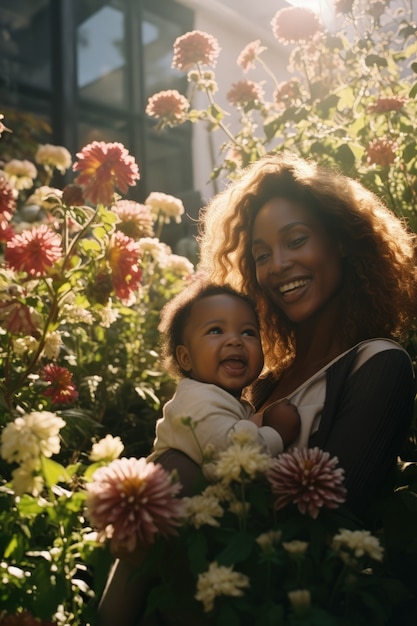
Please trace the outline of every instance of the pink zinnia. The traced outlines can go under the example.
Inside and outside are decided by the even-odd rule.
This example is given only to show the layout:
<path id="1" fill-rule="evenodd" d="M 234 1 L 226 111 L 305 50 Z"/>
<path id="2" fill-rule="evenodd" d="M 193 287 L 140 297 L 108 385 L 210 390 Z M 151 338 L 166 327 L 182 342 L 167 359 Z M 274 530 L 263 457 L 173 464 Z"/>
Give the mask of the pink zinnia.
<path id="1" fill-rule="evenodd" d="M 301 513 L 308 513 L 311 517 L 316 518 L 321 507 L 336 508 L 345 501 L 346 490 L 343 485 L 344 475 L 344 470 L 336 467 L 338 463 L 337 457 L 330 458 L 329 454 L 316 447 L 311 449 L 306 448 L 301 450 L 295 449 L 289 452 L 284 453 L 274 460 L 272 466 L 267 472 L 267 477 L 271 485 L 272 492 L 275 497 L 274 508 L 278 510 L 292 503 L 296 505 Z"/>
<path id="2" fill-rule="evenodd" d="M 60 235 L 54 232 L 46 225 L 43 224 L 42 225 L 15 235 L 7 242 L 5 254 L 6 261 L 11 268 L 20 271 L 25 271 L 31 276 L 44 276 L 53 265 L 57 261 L 61 259 L 63 254 L 61 244 L 61 239 Z"/>
<path id="3" fill-rule="evenodd" d="M 174 53 L 172 68 L 185 71 L 198 64 L 207 65 L 214 68 L 221 49 L 216 39 L 211 35 L 202 31 L 194 30 L 179 37 L 175 40 L 173 49 Z"/>
<path id="4" fill-rule="evenodd" d="M 87 515 L 93 525 L 99 532 L 102 539 L 109 538 L 114 549 L 125 548 L 129 551 L 133 551 L 137 544 L 148 545 L 153 543 L 157 534 L 164 536 L 174 535 L 184 513 L 184 506 L 182 500 L 176 497 L 181 488 L 181 484 L 172 482 L 170 475 L 161 465 L 148 462 L 143 458 L 123 458 L 112 461 L 108 466 L 98 469 L 93 475 L 93 482 L 87 485 Z"/>
<path id="5" fill-rule="evenodd" d="M 0 177 L 0 225 L 5 229 L 8 223 L 11 219 L 15 210 L 16 206 L 15 196 L 13 189 L 9 183 L 6 178 Z"/>
<path id="6" fill-rule="evenodd" d="M 259 55 L 267 49 L 265 46 L 261 46 L 260 40 L 256 40 L 246 45 L 246 47 L 242 50 L 237 59 L 237 64 L 242 68 L 245 73 L 251 69 L 255 68 L 255 61 Z"/>
<path id="7" fill-rule="evenodd" d="M 12 300 L 8 301 L 0 302 L 0 321 L 3 328 L 12 334 L 22 334 L 34 336 L 38 336 L 40 327 L 40 315 L 31 307 L 17 300 Z"/>
<path id="8" fill-rule="evenodd" d="M 67 404 L 72 404 L 78 399 L 78 393 L 72 379 L 72 374 L 68 369 L 52 364 L 47 364 L 43 369 L 41 373 L 41 379 L 50 383 L 48 387 L 43 392 L 46 397 L 50 397 L 52 404 L 56 405 Z"/>
<path id="9" fill-rule="evenodd" d="M 138 166 L 121 142 L 109 143 L 94 141 L 83 148 L 77 155 L 78 161 L 73 166 L 73 170 L 80 172 L 74 181 L 83 188 L 84 196 L 94 204 L 101 203 L 105 205 L 110 205 L 116 188 L 123 193 L 127 192 L 129 186 L 134 186 L 140 177 Z"/>
<path id="10" fill-rule="evenodd" d="M 398 146 L 396 142 L 389 139 L 375 139 L 367 146 L 367 160 L 368 164 L 374 164 L 383 167 L 387 167 L 393 163 L 395 159 Z"/>
<path id="11" fill-rule="evenodd" d="M 286 7 L 277 12 L 271 22 L 273 33 L 276 39 L 283 44 L 304 42 L 312 38 L 316 33 L 320 31 L 321 27 L 319 19 L 315 13 L 309 9 L 301 7 Z"/>
<path id="12" fill-rule="evenodd" d="M 243 80 L 232 84 L 231 89 L 227 92 L 226 97 L 230 104 L 239 107 L 244 107 L 248 108 L 251 104 L 254 107 L 263 103 L 264 90 L 259 84 L 249 80 Z"/>
<path id="13" fill-rule="evenodd" d="M 181 124 L 185 121 L 187 112 L 190 106 L 188 100 L 176 90 L 165 90 L 157 93 L 150 97 L 145 111 L 148 116 L 158 119 L 172 126 Z"/>
<path id="14" fill-rule="evenodd" d="M 128 305 L 131 302 L 132 292 L 138 289 L 140 285 L 142 277 L 142 271 L 139 265 L 140 253 L 140 249 L 138 243 L 131 238 L 125 235 L 121 231 L 117 231 L 112 237 L 110 245 L 107 253 L 107 257 L 112 273 L 112 280 L 115 293 L 120 298 L 122 302 Z"/>

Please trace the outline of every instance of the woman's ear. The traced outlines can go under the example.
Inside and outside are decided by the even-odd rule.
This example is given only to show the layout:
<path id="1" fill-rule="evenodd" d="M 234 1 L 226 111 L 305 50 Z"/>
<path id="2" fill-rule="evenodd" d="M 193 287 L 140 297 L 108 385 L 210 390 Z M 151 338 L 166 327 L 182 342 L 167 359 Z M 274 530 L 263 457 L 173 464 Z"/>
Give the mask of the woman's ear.
<path id="1" fill-rule="evenodd" d="M 192 365 L 191 360 L 188 349 L 185 345 L 178 345 L 176 348 L 176 358 L 178 363 L 180 367 L 183 371 L 188 372 L 192 369 Z"/>

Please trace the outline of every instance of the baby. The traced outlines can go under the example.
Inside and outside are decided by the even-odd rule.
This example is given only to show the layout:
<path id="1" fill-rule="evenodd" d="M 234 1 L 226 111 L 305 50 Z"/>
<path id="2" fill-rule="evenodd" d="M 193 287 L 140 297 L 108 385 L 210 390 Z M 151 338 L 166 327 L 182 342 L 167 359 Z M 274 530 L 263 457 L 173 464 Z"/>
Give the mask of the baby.
<path id="1" fill-rule="evenodd" d="M 268 411 L 268 426 L 262 426 L 262 414 L 255 413 L 251 404 L 241 397 L 243 390 L 259 376 L 264 364 L 257 314 L 254 306 L 250 299 L 226 285 L 222 286 L 208 283 L 195 283 L 172 299 L 162 310 L 160 327 L 165 363 L 169 372 L 180 379 L 174 396 L 164 405 L 162 418 L 157 421 L 153 450 L 148 460 L 155 461 L 167 449 L 176 449 L 185 453 L 199 465 L 203 464 L 203 451 L 208 444 L 215 449 L 223 449 L 228 446 L 230 433 L 241 430 L 251 431 L 270 455 L 275 456 L 295 440 L 300 430 L 300 418 L 296 407 L 287 400 L 275 404 Z"/>

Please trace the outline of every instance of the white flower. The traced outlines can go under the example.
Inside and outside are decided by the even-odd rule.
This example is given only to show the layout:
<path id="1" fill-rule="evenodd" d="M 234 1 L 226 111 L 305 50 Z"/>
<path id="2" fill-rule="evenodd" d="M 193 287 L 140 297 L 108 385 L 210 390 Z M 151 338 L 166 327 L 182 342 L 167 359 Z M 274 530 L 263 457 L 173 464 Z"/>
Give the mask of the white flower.
<path id="1" fill-rule="evenodd" d="M 308 547 L 308 542 L 298 540 L 294 540 L 289 542 L 283 542 L 283 547 L 289 554 L 297 556 L 302 555 L 305 553 Z"/>
<path id="2" fill-rule="evenodd" d="M 253 479 L 267 470 L 271 464 L 271 457 L 267 454 L 263 453 L 259 444 L 246 433 L 236 433 L 231 437 L 233 442 L 227 449 L 219 453 L 215 468 L 215 473 L 218 479 L 227 484 L 234 481 L 241 482 L 246 482 Z"/>
<path id="3" fill-rule="evenodd" d="M 77 324 L 83 323 L 88 325 L 92 325 L 94 321 L 93 314 L 85 308 L 75 303 L 67 302 L 62 308 L 61 315 L 65 323 L 72 324 Z"/>
<path id="4" fill-rule="evenodd" d="M 229 509 L 232 513 L 241 518 L 246 517 L 250 509 L 250 503 L 246 502 L 242 502 L 239 500 L 235 500 L 230 501 Z"/>
<path id="5" fill-rule="evenodd" d="M 184 498 L 185 512 L 188 522 L 197 529 L 204 525 L 219 526 L 219 523 L 216 517 L 222 517 L 224 512 L 217 498 L 209 495 L 205 491 L 201 494 L 190 498 Z"/>
<path id="6" fill-rule="evenodd" d="M 342 559 L 346 558 L 346 562 L 349 561 L 349 555 L 346 555 L 346 548 L 352 553 L 354 557 L 359 558 L 367 555 L 372 559 L 378 561 L 382 561 L 383 557 L 383 549 L 377 537 L 373 536 L 368 530 L 356 530 L 340 529 L 338 534 L 334 536 L 332 544 L 333 549 L 339 552 Z"/>
<path id="7" fill-rule="evenodd" d="M 48 359 L 56 360 L 58 357 L 61 348 L 63 344 L 62 337 L 60 331 L 55 330 L 51 332 L 46 335 L 43 353 Z"/>
<path id="8" fill-rule="evenodd" d="M 59 170 L 63 174 L 71 166 L 72 160 L 70 152 L 65 147 L 56 145 L 44 144 L 39 147 L 35 155 L 35 161 L 39 164 L 51 166 Z"/>
<path id="9" fill-rule="evenodd" d="M 41 186 L 35 190 L 26 201 L 26 205 L 35 205 L 47 210 L 58 204 L 62 196 L 63 192 L 61 190 L 47 186 Z"/>
<path id="10" fill-rule="evenodd" d="M 123 450 L 124 446 L 120 437 L 107 434 L 106 436 L 92 446 L 91 452 L 89 456 L 90 460 L 94 462 L 103 461 L 107 461 L 109 462 L 118 458 Z"/>
<path id="11" fill-rule="evenodd" d="M 182 201 L 174 196 L 158 192 L 152 192 L 145 201 L 145 205 L 149 206 L 154 217 L 158 218 L 161 214 L 164 218 L 165 223 L 169 223 L 172 218 L 178 223 L 181 223 L 181 217 L 184 212 L 184 206 Z"/>
<path id="12" fill-rule="evenodd" d="M 160 261 L 166 255 L 171 255 L 171 250 L 169 246 L 162 242 L 157 238 L 147 237 L 142 237 L 138 242 L 138 247 L 142 257 L 147 253 L 155 260 Z"/>
<path id="13" fill-rule="evenodd" d="M 297 615 L 302 616 L 309 607 L 311 603 L 311 594 L 309 590 L 303 589 L 299 589 L 297 590 L 289 591 L 288 596 L 289 600 Z"/>
<path id="14" fill-rule="evenodd" d="M 199 575 L 197 583 L 197 592 L 194 598 L 203 603 L 204 611 L 208 612 L 212 610 L 214 606 L 214 601 L 217 596 L 223 595 L 236 597 L 244 595 L 242 589 L 250 587 L 250 585 L 248 577 L 238 572 L 233 571 L 233 567 L 220 566 L 217 562 L 212 562 L 209 567 L 209 570 Z"/>
<path id="15" fill-rule="evenodd" d="M 256 538 L 256 542 L 261 548 L 263 552 L 268 552 L 276 545 L 280 542 L 282 535 L 282 531 L 278 530 L 272 530 L 261 534 Z"/>
<path id="16" fill-rule="evenodd" d="M 59 430 L 65 425 L 65 421 L 49 411 L 41 411 L 29 413 L 17 418 L 5 426 L 1 436 L 1 456 L 9 463 L 15 462 L 24 463 L 37 458 L 43 453 L 47 458 L 58 453 L 60 448 Z"/>
<path id="17" fill-rule="evenodd" d="M 181 256 L 173 254 L 165 254 L 160 260 L 159 264 L 162 269 L 170 271 L 174 274 L 178 276 L 182 276 L 187 277 L 192 275 L 194 271 L 194 266 L 188 258 Z"/>
<path id="18" fill-rule="evenodd" d="M 96 310 L 96 313 L 100 319 L 101 326 L 105 328 L 109 328 L 116 320 L 119 316 L 117 309 L 112 308 L 112 303 L 110 299 L 106 306 L 101 307 L 101 308 Z"/>
<path id="19" fill-rule="evenodd" d="M 12 481 L 15 495 L 21 496 L 25 493 L 28 493 L 36 497 L 41 493 L 44 483 L 43 478 L 37 472 L 40 465 L 29 461 L 12 471 Z"/>
<path id="20" fill-rule="evenodd" d="M 33 186 L 33 182 L 37 175 L 37 170 L 33 163 L 27 160 L 12 159 L 4 165 L 4 171 L 11 185 L 18 190 L 29 189 Z"/>
<path id="21" fill-rule="evenodd" d="M 32 336 L 27 335 L 23 337 L 13 338 L 13 349 L 16 356 L 26 356 L 37 349 L 40 343 Z"/>

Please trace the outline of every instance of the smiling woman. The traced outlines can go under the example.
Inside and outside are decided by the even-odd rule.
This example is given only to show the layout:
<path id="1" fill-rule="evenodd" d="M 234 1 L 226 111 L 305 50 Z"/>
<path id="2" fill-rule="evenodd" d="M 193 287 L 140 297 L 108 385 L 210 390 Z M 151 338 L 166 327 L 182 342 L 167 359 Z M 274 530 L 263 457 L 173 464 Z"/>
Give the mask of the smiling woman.
<path id="1" fill-rule="evenodd" d="M 353 512 L 363 516 L 369 503 L 378 492 L 395 462 L 410 425 L 415 394 L 415 381 L 410 357 L 397 341 L 405 338 L 416 315 L 417 290 L 415 238 L 381 201 L 356 181 L 289 154 L 268 155 L 250 166 L 237 181 L 212 200 L 202 216 L 202 267 L 217 281 L 227 281 L 256 301 L 260 317 L 262 337 L 268 371 L 253 387 L 252 398 L 257 410 L 264 411 L 264 427 L 269 425 L 267 408 L 286 397 L 296 405 L 301 415 L 301 432 L 293 444 L 300 448 L 318 446 L 338 458 L 346 473 L 347 503 Z"/>

